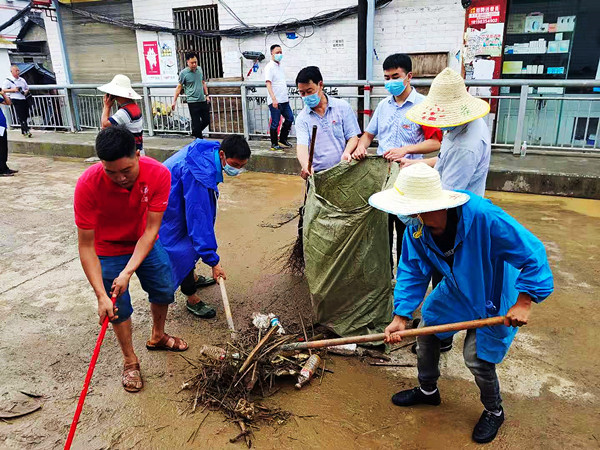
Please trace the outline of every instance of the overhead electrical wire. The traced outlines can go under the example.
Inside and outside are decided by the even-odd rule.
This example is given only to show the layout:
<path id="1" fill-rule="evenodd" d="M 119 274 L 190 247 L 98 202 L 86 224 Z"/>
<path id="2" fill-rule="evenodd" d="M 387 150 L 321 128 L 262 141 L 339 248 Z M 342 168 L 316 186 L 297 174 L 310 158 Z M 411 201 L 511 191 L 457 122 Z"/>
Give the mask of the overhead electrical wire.
<path id="1" fill-rule="evenodd" d="M 267 26 L 245 26 L 237 27 L 221 30 L 193 30 L 160 26 L 117 19 L 107 16 L 89 12 L 72 6 L 66 6 L 59 3 L 61 8 L 67 8 L 73 13 L 96 22 L 112 25 L 126 29 L 170 33 L 176 35 L 184 35 L 201 37 L 206 38 L 225 37 L 232 38 L 242 38 L 260 34 L 266 34 L 295 31 L 306 27 L 310 27 L 314 28 L 324 26 L 348 17 L 358 14 L 358 6 L 348 7 L 325 13 L 321 13 L 309 18 L 290 22 L 286 21 Z M 383 8 L 394 0 L 376 0 L 376 8 Z"/>
<path id="2" fill-rule="evenodd" d="M 12 17 L 7 21 L 0 25 L 0 31 L 2 31 L 12 25 L 26 15 L 31 10 L 32 6 L 33 5 L 29 4 L 19 11 Z"/>

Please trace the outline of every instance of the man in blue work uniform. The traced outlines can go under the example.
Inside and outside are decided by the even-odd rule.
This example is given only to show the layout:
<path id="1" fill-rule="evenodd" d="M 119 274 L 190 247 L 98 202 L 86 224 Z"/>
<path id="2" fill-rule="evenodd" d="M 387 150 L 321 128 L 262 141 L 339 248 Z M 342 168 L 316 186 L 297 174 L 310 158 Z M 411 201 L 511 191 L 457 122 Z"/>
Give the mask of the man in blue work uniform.
<path id="1" fill-rule="evenodd" d="M 196 316 L 203 318 L 212 318 L 217 314 L 213 307 L 204 303 L 196 293 L 199 284 L 194 269 L 199 259 L 212 268 L 212 276 L 216 281 L 220 278 L 226 279 L 226 275 L 220 263 L 214 227 L 219 193 L 217 185 L 223 181 L 223 172 L 230 176 L 236 176 L 247 163 L 251 153 L 248 143 L 241 135 L 230 135 L 221 142 L 197 139 L 168 159 L 164 164 L 171 173 L 171 187 L 168 204 L 159 233 L 160 240 L 168 254 L 172 267 L 173 285 L 176 289 L 179 285 L 183 294 L 188 296 L 187 309 Z"/>
<path id="2" fill-rule="evenodd" d="M 404 330 L 414 311 L 423 301 L 433 269 L 445 276 L 423 302 L 421 326 L 473 320 L 495 316 L 506 316 L 505 325 L 468 330 L 463 352 L 466 365 L 474 375 L 485 409 L 473 431 L 473 441 L 480 443 L 492 442 L 504 420 L 499 384 L 495 366 L 505 357 L 519 326 L 527 324 L 532 303 L 540 303 L 553 292 L 553 279 L 543 244 L 530 232 L 510 216 L 487 200 L 467 191 L 450 191 L 442 189 L 439 172 L 423 163 L 417 163 L 401 170 L 393 188 L 373 195 L 368 201 L 371 205 L 388 213 L 402 216 L 407 223 L 394 295 L 394 319 L 385 331 L 387 343 L 395 343 L 401 340 L 394 332 Z M 399 392 L 392 397 L 393 404 L 406 407 L 419 404 L 440 405 L 441 399 L 437 386 L 441 340 L 450 337 L 452 333 L 417 337 L 419 387 Z"/>

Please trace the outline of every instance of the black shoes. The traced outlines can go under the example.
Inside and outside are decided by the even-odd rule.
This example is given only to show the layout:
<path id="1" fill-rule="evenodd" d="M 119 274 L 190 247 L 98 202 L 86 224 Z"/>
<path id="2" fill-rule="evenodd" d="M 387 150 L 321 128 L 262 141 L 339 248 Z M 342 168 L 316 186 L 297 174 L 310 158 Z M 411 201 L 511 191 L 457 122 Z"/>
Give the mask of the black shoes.
<path id="1" fill-rule="evenodd" d="M 496 436 L 500 427 L 504 421 L 504 412 L 502 409 L 499 417 L 486 410 L 484 410 L 478 422 L 474 428 L 472 436 L 473 440 L 478 443 L 490 443 Z"/>
<path id="2" fill-rule="evenodd" d="M 398 406 L 412 406 L 420 404 L 424 404 L 438 406 L 441 402 L 439 390 L 436 390 L 433 394 L 427 395 L 423 393 L 420 387 L 417 387 L 412 389 L 401 391 L 392 396 L 392 402 Z"/>
<path id="3" fill-rule="evenodd" d="M 14 173 L 8 172 L 1 172 L 0 175 L 0 177 L 9 177 L 14 176 Z"/>

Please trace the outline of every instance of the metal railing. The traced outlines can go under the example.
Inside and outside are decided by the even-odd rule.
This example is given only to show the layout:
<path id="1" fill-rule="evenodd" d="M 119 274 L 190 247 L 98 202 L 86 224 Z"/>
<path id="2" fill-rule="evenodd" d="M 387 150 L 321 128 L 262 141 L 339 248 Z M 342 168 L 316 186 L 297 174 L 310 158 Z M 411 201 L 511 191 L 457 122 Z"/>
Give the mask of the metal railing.
<path id="1" fill-rule="evenodd" d="M 471 80 L 466 82 L 467 86 L 478 87 L 476 95 L 489 101 L 492 106 L 493 120 L 488 121 L 492 135 L 494 148 L 519 154 L 526 147 L 527 151 L 536 150 L 578 152 L 600 152 L 600 80 Z M 270 117 L 265 82 L 212 82 L 207 85 L 217 93 L 211 95 L 211 120 L 208 130 L 208 135 L 217 136 L 236 133 L 251 137 L 268 137 Z M 30 125 L 36 128 L 75 131 L 86 129 L 99 129 L 103 104 L 102 95 L 94 85 L 69 85 L 31 86 L 33 101 L 30 111 Z M 184 96 L 180 96 L 174 110 L 171 105 L 175 84 L 134 84 L 134 88 L 143 97 L 138 103 L 143 111 L 145 131 L 149 134 L 191 134 L 191 120 Z M 382 82 L 357 81 L 332 81 L 326 83 L 327 94 L 347 100 L 357 112 L 359 103 L 363 109 L 357 117 L 365 128 L 370 116 L 364 113 L 375 109 L 379 101 L 387 96 Z M 295 117 L 304 106 L 294 86 L 289 84 L 290 103 Z M 425 89 L 431 85 L 431 79 L 412 79 L 412 86 Z M 10 110 L 10 125 L 15 127 L 19 124 L 13 106 Z M 587 93 L 569 94 L 571 89 L 583 90 Z M 219 93 L 224 91 L 237 93 Z"/>

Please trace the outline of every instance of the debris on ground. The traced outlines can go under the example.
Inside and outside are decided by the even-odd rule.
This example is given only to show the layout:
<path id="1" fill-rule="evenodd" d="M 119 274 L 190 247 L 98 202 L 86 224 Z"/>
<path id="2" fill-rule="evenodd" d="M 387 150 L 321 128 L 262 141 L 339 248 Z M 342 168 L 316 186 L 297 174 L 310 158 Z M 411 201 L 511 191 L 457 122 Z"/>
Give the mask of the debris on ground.
<path id="1" fill-rule="evenodd" d="M 0 397 L 0 419 L 6 420 L 9 419 L 15 419 L 32 413 L 42 408 L 41 395 L 31 393 L 24 391 L 5 393 Z"/>
<path id="2" fill-rule="evenodd" d="M 319 340 L 329 337 L 331 333 L 326 328 L 311 329 L 313 337 L 309 339 L 302 317 L 299 324 L 286 324 L 285 335 L 277 315 L 253 313 L 251 327 L 241 331 L 224 346 L 204 345 L 197 360 L 183 358 L 198 371 L 195 376 L 184 382 L 181 389 L 192 393 L 186 410 L 220 411 L 232 422 L 237 423 L 240 429 L 239 434 L 231 438 L 231 443 L 243 440 L 249 448 L 252 444 L 252 433 L 262 425 L 282 425 L 293 415 L 291 411 L 270 407 L 263 401 L 285 386 L 295 386 L 298 390 L 309 384 L 315 378 L 322 380 L 325 372 L 333 372 L 325 367 L 325 359 L 328 354 L 369 358 L 370 365 L 393 367 L 413 367 L 413 363 L 397 359 L 371 348 L 367 349 L 354 344 L 325 348 L 320 350 L 288 351 L 281 350 L 282 345 L 297 342 Z M 190 436 L 191 441 L 196 436 Z"/>
<path id="3" fill-rule="evenodd" d="M 307 353 L 297 352 L 283 352 L 278 349 L 283 344 L 306 339 L 297 326 L 291 324 L 286 334 L 278 334 L 280 327 L 279 322 L 274 315 L 264 315 L 260 318 L 270 326 L 265 333 L 265 327 L 259 326 L 241 332 L 223 348 L 212 346 L 204 346 L 197 360 L 186 359 L 198 372 L 194 377 L 186 381 L 182 386 L 182 390 L 188 390 L 193 393 L 188 407 L 192 412 L 199 410 L 221 411 L 230 421 L 239 423 L 241 433 L 230 440 L 234 442 L 244 438 L 247 445 L 251 446 L 251 434 L 262 424 L 283 425 L 291 416 L 292 412 L 266 406 L 262 401 L 277 392 L 285 377 L 289 379 L 288 384 L 299 383 L 303 385 L 308 383 L 312 377 L 322 377 L 324 370 L 321 360 L 315 366 L 316 351 L 312 356 Z M 258 319 L 258 325 L 265 325 Z M 255 321 L 259 315 L 254 314 Z"/>

